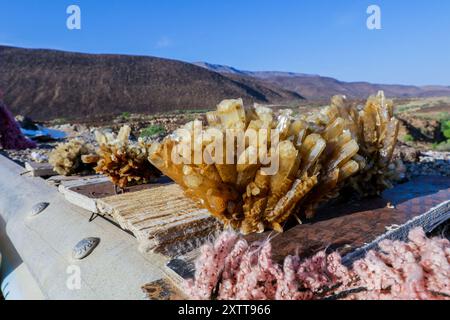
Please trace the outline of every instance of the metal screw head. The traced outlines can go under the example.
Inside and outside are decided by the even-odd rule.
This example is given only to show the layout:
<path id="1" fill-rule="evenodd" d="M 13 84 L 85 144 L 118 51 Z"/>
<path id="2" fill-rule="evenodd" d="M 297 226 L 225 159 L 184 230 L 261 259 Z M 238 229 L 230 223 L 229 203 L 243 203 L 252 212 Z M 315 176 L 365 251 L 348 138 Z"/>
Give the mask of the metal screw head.
<path id="1" fill-rule="evenodd" d="M 99 238 L 90 237 L 82 240 L 76 244 L 72 251 L 72 255 L 73 259 L 80 260 L 86 257 L 90 254 L 91 254 L 95 247 L 99 244 L 100 240 Z"/>
<path id="2" fill-rule="evenodd" d="M 39 214 L 46 209 L 49 205 L 49 203 L 45 202 L 40 202 L 33 206 L 30 213 L 30 216 L 35 216 Z"/>

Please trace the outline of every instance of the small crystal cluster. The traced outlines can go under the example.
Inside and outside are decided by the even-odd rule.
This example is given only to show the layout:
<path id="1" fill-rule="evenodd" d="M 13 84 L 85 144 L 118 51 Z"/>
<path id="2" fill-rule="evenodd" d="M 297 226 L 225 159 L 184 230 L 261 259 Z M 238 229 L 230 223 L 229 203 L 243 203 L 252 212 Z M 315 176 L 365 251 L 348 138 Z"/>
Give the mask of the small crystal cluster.
<path id="1" fill-rule="evenodd" d="M 159 172 L 154 166 L 149 163 L 147 150 L 150 148 L 150 144 L 141 139 L 137 142 L 130 141 L 131 127 L 125 126 L 120 129 L 119 134 L 96 132 L 96 139 L 99 145 L 96 154 L 92 155 L 83 156 L 83 162 L 86 163 L 96 164 L 95 171 L 110 177 L 111 181 L 116 185 L 122 188 L 132 185 L 148 183 L 160 176 Z"/>
<path id="2" fill-rule="evenodd" d="M 393 102 L 385 98 L 383 92 L 379 92 L 377 96 L 373 96 L 368 99 L 365 106 L 360 107 L 350 106 L 345 106 L 345 101 L 341 96 L 337 96 L 332 99 L 332 105 L 335 105 L 340 111 L 340 115 L 344 120 L 347 128 L 355 138 L 359 147 L 358 155 L 353 159 L 358 162 L 359 167 L 358 174 L 350 178 L 350 185 L 363 196 L 375 195 L 387 188 L 393 187 L 392 182 L 396 180 L 401 179 L 401 175 L 405 173 L 405 169 L 400 160 L 392 161 L 394 151 L 397 141 L 399 130 L 399 121 L 394 117 L 393 106 Z"/>
<path id="3" fill-rule="evenodd" d="M 57 145 L 55 149 L 50 153 L 49 158 L 49 163 L 54 167 L 54 171 L 61 175 L 67 176 L 75 174 L 92 172 L 92 166 L 89 166 L 83 163 L 82 156 L 90 154 L 95 151 L 92 145 L 88 144 L 81 140 L 77 139 L 72 139 L 66 143 L 62 143 Z"/>
<path id="4" fill-rule="evenodd" d="M 380 251 L 370 251 L 365 258 L 356 261 L 350 269 L 342 265 L 340 255 L 336 253 L 327 254 L 322 251 L 310 258 L 302 260 L 299 256 L 287 256 L 282 266 L 272 260 L 270 242 L 249 244 L 235 233 L 228 231 L 219 236 L 215 243 L 202 246 L 200 258 L 196 261 L 195 279 L 185 281 L 185 293 L 193 299 L 202 300 L 208 299 L 233 300 L 305 300 L 331 298 L 367 300 L 388 299 L 408 300 L 413 299 L 450 299 L 450 241 L 438 238 L 428 239 L 421 228 L 410 231 L 409 243 L 387 240 L 380 242 Z"/>
<path id="5" fill-rule="evenodd" d="M 245 141 L 243 150 L 239 148 L 239 143 L 229 144 L 218 162 L 217 151 L 209 148 L 212 143 L 226 144 L 206 130 L 201 131 L 201 140 L 196 133 L 198 121 L 190 122 L 160 143 L 155 143 L 149 151 L 149 160 L 161 171 L 185 189 L 187 195 L 197 201 L 217 218 L 245 234 L 263 231 L 268 228 L 281 231 L 285 222 L 293 215 L 312 217 L 316 209 L 320 204 L 337 197 L 344 187 L 352 187 L 363 195 L 375 194 L 391 185 L 390 179 L 395 178 L 396 166 L 391 161 L 398 134 L 398 121 L 393 117 L 392 102 L 385 99 L 382 91 L 376 96 L 370 97 L 364 107 L 351 107 L 342 96 L 333 97 L 331 105 L 318 111 L 294 117 L 291 110 L 281 111 L 277 118 L 270 108 L 258 106 L 245 111 L 242 100 L 226 100 L 219 104 L 216 111 L 207 113 L 208 126 L 226 137 L 229 131 L 241 131 L 244 136 L 250 136 L 251 131 L 258 131 L 256 146 Z M 278 159 L 278 170 L 272 174 L 267 173 L 269 165 L 257 157 L 263 149 L 267 149 L 267 158 Z M 188 144 L 188 152 L 181 155 L 182 161 L 173 161 L 173 154 Z M 211 160 L 200 163 L 194 161 L 196 149 Z M 272 133 L 277 133 L 278 142 L 274 141 Z M 253 157 L 259 161 L 244 161 Z M 231 163 L 224 160 L 231 156 Z"/>

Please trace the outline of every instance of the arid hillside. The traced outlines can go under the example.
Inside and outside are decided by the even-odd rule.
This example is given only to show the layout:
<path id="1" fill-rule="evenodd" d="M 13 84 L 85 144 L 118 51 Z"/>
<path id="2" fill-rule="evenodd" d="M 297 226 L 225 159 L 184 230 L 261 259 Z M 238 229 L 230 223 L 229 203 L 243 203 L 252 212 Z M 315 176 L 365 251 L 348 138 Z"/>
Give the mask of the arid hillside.
<path id="1" fill-rule="evenodd" d="M 29 116 L 37 120 L 85 118 L 116 115 L 126 112 L 133 113 L 151 113 L 190 109 L 203 109 L 214 108 L 217 103 L 226 98 L 243 98 L 246 103 L 276 103 L 303 99 L 300 95 L 257 80 L 248 81 L 244 79 L 230 78 L 191 64 L 172 60 L 150 57 L 118 55 L 94 55 L 48 50 L 34 50 L 0 46 L 0 88 L 4 93 L 5 101 L 14 113 Z"/>

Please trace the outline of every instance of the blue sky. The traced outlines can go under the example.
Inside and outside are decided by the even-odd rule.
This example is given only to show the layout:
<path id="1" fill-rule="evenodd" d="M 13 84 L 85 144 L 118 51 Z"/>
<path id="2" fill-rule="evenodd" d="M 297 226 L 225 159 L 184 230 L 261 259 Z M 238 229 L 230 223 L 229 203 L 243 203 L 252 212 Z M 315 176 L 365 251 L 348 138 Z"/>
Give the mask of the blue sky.
<path id="1" fill-rule="evenodd" d="M 53 1 L 31 0 L 0 0 L 0 43 L 33 48 L 49 48 L 92 53 L 120 53 L 157 56 L 187 61 L 207 61 L 213 63 L 224 64 L 247 70 L 269 70 L 290 71 L 325 75 L 348 81 L 364 81 L 421 85 L 432 84 L 450 85 L 450 0 L 338 0 L 146 0 L 61 0 Z M 368 30 L 366 26 L 366 8 L 373 3 L 379 5 L 382 13 L 382 30 Z M 66 27 L 66 8 L 72 4 L 80 5 L 82 29 L 69 31 Z"/>

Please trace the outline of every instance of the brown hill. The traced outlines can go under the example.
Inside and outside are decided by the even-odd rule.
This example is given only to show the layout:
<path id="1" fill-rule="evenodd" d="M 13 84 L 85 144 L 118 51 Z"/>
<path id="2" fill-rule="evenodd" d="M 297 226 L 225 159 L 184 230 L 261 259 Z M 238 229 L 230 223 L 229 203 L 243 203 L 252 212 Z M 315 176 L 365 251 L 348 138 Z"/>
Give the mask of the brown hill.
<path id="1" fill-rule="evenodd" d="M 277 76 L 266 79 L 267 82 L 285 89 L 293 91 L 303 95 L 306 99 L 326 99 L 337 94 L 343 94 L 351 98 L 364 98 L 382 89 L 388 97 L 402 98 L 444 96 L 450 95 L 450 87 L 422 87 L 403 85 L 396 85 L 374 84 L 366 82 L 343 82 L 333 78 L 317 76 L 300 76 L 296 77 L 286 76 Z"/>
<path id="2" fill-rule="evenodd" d="M 5 100 L 13 113 L 26 115 L 38 120 L 46 120 L 54 118 L 80 118 L 116 115 L 123 112 L 140 113 L 150 113 L 189 109 L 205 109 L 213 107 L 223 99 L 242 97 L 246 103 L 275 103 L 303 99 L 300 95 L 280 88 L 260 80 L 225 76 L 188 63 L 160 58 L 137 56 L 115 55 L 96 55 L 37 49 L 28 49 L 0 46 L 0 88 L 5 92 Z"/>
<path id="3" fill-rule="evenodd" d="M 344 82 L 333 78 L 299 73 L 287 72 L 278 72 L 266 71 L 256 72 L 239 70 L 232 67 L 207 63 L 203 62 L 194 63 L 209 70 L 217 72 L 227 76 L 244 76 L 251 77 L 284 89 L 298 93 L 307 99 L 328 99 L 332 96 L 338 94 L 343 94 L 351 98 L 364 98 L 380 90 L 384 90 L 387 96 L 399 98 L 420 97 L 446 96 L 450 96 L 450 87 L 442 86 L 426 86 L 422 87 L 405 85 L 396 85 L 374 84 L 366 82 Z"/>

